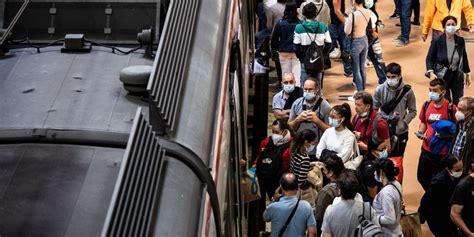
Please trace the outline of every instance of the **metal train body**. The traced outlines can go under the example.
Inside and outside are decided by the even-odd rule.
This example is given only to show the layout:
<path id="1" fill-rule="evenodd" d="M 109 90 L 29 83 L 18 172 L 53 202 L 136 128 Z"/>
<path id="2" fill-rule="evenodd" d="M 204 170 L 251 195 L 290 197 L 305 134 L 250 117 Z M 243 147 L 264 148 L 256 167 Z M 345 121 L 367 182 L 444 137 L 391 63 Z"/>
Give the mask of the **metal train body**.
<path id="1" fill-rule="evenodd" d="M 156 22 L 159 40 L 154 60 L 143 58 L 141 54 L 119 55 L 113 54 L 103 47 L 94 47 L 89 54 L 59 53 L 60 46 L 43 47 L 40 52 L 28 47 L 11 47 L 8 55 L 0 59 L 0 105 L 2 112 L 0 116 L 0 236 L 238 236 L 242 236 L 247 229 L 240 189 L 240 160 L 247 156 L 247 110 L 254 35 L 253 1 L 239 0 L 204 0 L 193 2 L 179 0 L 162 2 L 150 1 L 158 4 L 157 13 L 149 18 L 163 18 L 164 22 Z M 119 70 L 127 65 L 153 65 L 147 90 L 151 94 L 148 100 L 127 94 L 118 78 Z M 4 15 L 11 15 L 8 7 L 3 7 Z M 160 12 L 167 12 L 166 17 L 158 16 Z M 18 21 L 25 26 L 30 21 Z M 113 4 L 104 6 L 114 8 Z"/>

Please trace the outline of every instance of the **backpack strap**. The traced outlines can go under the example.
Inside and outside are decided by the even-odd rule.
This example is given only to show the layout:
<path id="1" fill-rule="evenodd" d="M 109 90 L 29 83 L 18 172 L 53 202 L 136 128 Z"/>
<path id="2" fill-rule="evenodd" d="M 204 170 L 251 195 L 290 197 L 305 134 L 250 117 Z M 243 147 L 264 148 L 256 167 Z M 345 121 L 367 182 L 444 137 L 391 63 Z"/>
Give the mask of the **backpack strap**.
<path id="1" fill-rule="evenodd" d="M 392 182 L 389 182 L 389 185 L 393 186 L 397 191 L 399 195 L 401 200 L 402 212 L 403 213 L 405 213 L 405 205 L 402 193 L 401 192 Z"/>
<path id="2" fill-rule="evenodd" d="M 295 214 L 300 201 L 300 198 L 298 198 L 298 200 L 296 204 L 286 221 L 284 225 L 281 229 L 278 236 L 281 237 L 282 237 L 288 226 L 291 221 L 291 220 Z"/>
<path id="3" fill-rule="evenodd" d="M 453 104 L 450 102 L 448 105 L 448 119 L 451 121 L 453 121 L 454 115 Z"/>
<path id="4" fill-rule="evenodd" d="M 317 34 L 319 29 L 319 23 L 320 25 L 319 21 L 315 21 L 317 22 L 317 27 L 315 31 L 314 32 L 315 36 L 314 39 L 311 39 L 310 34 L 309 36 L 309 32 L 311 32 L 311 30 L 306 27 L 302 24 L 301 24 L 306 31 L 306 33 L 311 41 L 311 43 L 315 42 L 317 38 Z"/>
<path id="5" fill-rule="evenodd" d="M 386 114 L 388 115 L 391 114 L 396 107 L 404 97 L 406 94 L 407 93 L 411 90 L 411 86 L 407 84 L 408 85 L 404 85 L 404 87 L 400 90 L 398 90 L 394 98 L 390 101 L 381 106 L 382 111 Z M 395 106 L 390 110 L 392 111 L 385 111 L 384 108 L 387 104 L 391 104 L 392 102 L 393 101 L 395 102 Z"/>

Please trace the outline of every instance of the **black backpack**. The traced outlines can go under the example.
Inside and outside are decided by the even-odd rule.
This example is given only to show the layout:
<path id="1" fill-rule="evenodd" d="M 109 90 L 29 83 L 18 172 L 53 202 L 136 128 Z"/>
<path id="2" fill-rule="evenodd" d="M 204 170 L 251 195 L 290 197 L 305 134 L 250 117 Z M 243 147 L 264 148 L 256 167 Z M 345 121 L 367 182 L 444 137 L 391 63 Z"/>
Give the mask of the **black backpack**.
<path id="1" fill-rule="evenodd" d="M 453 121 L 454 122 L 453 118 L 455 117 L 454 115 L 453 104 L 450 102 L 449 101 L 448 108 L 448 119 L 449 121 Z M 426 115 L 426 112 L 429 106 L 430 102 L 429 100 L 427 101 L 425 101 L 423 105 L 423 112 L 425 113 L 425 117 L 427 121 Z"/>
<path id="2" fill-rule="evenodd" d="M 274 145 L 273 141 L 270 136 L 269 142 L 261 153 L 257 160 L 256 169 L 257 177 L 261 180 L 278 180 L 281 176 L 283 174 L 281 166 L 282 164 L 282 159 L 283 153 L 287 147 L 288 149 L 290 142 L 279 146 Z"/>
<path id="3" fill-rule="evenodd" d="M 315 35 L 314 39 L 311 39 L 309 32 L 311 32 L 309 29 L 303 26 L 305 29 L 307 34 L 311 41 L 310 45 L 306 48 L 305 56 L 303 61 L 305 68 L 305 70 L 318 73 L 323 71 L 324 69 L 324 61 L 323 48 L 319 46 L 316 44 L 316 40 L 317 36 Z M 317 34 L 319 27 L 319 23 L 318 21 L 318 26 L 315 31 L 314 33 Z"/>

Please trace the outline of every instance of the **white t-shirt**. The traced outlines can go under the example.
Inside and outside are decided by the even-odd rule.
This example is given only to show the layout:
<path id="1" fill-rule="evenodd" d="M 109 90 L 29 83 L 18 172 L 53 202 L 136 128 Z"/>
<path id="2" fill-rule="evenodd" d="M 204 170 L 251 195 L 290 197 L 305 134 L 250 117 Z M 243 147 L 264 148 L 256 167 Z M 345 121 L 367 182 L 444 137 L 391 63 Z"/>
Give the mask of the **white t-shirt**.
<path id="1" fill-rule="evenodd" d="M 340 157 L 344 163 L 349 160 L 353 152 L 354 145 L 355 141 L 355 136 L 350 130 L 346 128 L 341 131 L 336 131 L 334 127 L 329 127 L 331 128 L 326 129 L 323 134 L 318 144 L 317 148 L 316 157 L 319 159 L 323 150 L 326 149 L 331 150 L 337 152 L 339 157 Z"/>

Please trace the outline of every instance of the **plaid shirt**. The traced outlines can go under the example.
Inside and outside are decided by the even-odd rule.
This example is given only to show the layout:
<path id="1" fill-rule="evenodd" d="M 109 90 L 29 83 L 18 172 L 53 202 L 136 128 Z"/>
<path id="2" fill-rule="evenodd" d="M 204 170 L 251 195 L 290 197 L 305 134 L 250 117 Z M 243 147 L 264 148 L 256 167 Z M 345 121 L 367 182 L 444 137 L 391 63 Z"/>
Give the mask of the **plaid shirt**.
<path id="1" fill-rule="evenodd" d="M 466 142 L 466 134 L 468 129 L 471 125 L 473 123 L 474 117 L 472 118 L 471 118 L 469 122 L 461 124 L 460 129 L 456 137 L 456 139 L 453 148 L 452 153 L 458 156 L 460 156 Z"/>

